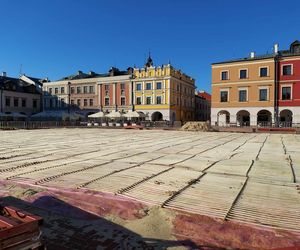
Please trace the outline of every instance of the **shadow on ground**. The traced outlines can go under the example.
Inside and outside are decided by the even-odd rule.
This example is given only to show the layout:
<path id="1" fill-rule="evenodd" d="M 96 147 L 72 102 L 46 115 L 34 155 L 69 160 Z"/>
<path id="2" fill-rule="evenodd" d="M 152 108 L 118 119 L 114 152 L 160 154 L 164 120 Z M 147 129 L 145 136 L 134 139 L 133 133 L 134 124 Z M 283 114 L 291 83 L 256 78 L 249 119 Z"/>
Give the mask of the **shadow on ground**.
<path id="1" fill-rule="evenodd" d="M 71 205 L 63 201 L 51 196 L 43 196 L 31 203 L 16 198 L 11 196 L 0 198 L 0 204 L 12 206 L 42 217 L 44 221 L 42 228 L 43 234 L 43 241 L 49 250 L 54 249 L 69 249 L 124 249 L 161 249 L 174 248 L 201 249 L 212 249 L 204 246 L 198 246 L 189 240 L 182 241 L 153 239 L 143 237 L 121 226 Z"/>

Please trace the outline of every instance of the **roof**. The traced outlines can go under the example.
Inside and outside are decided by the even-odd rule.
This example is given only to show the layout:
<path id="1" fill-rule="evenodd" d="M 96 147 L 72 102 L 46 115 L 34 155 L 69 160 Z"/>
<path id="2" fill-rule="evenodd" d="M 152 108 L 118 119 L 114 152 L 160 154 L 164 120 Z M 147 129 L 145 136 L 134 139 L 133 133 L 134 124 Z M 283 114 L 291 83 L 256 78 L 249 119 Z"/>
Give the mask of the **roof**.
<path id="1" fill-rule="evenodd" d="M 198 96 L 206 100 L 210 101 L 211 99 L 211 94 L 208 93 L 204 91 L 199 91 L 198 94 Z"/>
<path id="2" fill-rule="evenodd" d="M 263 55 L 255 56 L 253 58 L 249 57 L 242 58 L 236 59 L 225 61 L 212 63 L 212 65 L 222 64 L 226 63 L 230 63 L 246 61 L 250 61 L 261 60 L 266 59 L 275 58 L 276 54 L 267 54 Z"/>
<path id="3" fill-rule="evenodd" d="M 300 54 L 300 41 L 298 40 L 296 40 L 292 43 L 291 44 L 289 50 L 282 50 L 278 51 L 278 54 L 273 53 L 269 54 L 260 55 L 252 57 L 248 57 L 236 59 L 225 61 L 213 63 L 211 64 L 214 65 L 221 64 L 238 62 L 249 61 L 261 60 L 266 59 L 274 58 L 278 56 L 280 57 L 291 56 L 299 56 Z"/>
<path id="4" fill-rule="evenodd" d="M 18 78 L 14 78 L 5 76 L 0 76 L 0 88 L 1 86 L 4 90 L 13 91 L 25 93 L 40 94 L 40 93 L 36 88 L 34 84 L 31 84 L 22 80 Z"/>
<path id="5" fill-rule="evenodd" d="M 79 70 L 77 73 L 77 74 L 70 75 L 58 80 L 58 81 L 69 80 L 74 80 L 91 78 L 104 77 L 116 76 L 125 75 L 129 75 L 130 73 L 130 69 L 132 68 L 129 68 L 125 71 L 121 71 L 117 68 L 113 67 L 111 67 L 108 73 L 103 73 L 101 74 L 90 71 L 89 73 L 85 73 Z"/>

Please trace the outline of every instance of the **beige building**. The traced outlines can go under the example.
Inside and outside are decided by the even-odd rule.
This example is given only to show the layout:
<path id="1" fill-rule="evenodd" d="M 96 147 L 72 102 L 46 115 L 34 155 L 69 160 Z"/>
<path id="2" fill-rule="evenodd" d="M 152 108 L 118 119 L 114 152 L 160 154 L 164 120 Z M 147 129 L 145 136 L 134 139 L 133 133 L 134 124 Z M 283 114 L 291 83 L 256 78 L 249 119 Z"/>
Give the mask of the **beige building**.
<path id="1" fill-rule="evenodd" d="M 129 68 L 127 71 L 120 71 L 116 68 L 111 68 L 107 74 L 98 74 L 92 71 L 87 74 L 80 71 L 75 75 L 68 76 L 58 81 L 48 82 L 43 86 L 44 98 L 44 110 L 69 110 L 76 111 L 86 116 L 99 111 L 100 110 L 109 112 L 113 110 L 123 111 L 124 112 L 132 108 L 130 94 L 129 96 L 131 72 Z"/>
<path id="2" fill-rule="evenodd" d="M 13 119 L 13 115 L 20 114 L 28 116 L 41 111 L 42 89 L 42 85 L 44 81 L 42 79 L 34 78 L 23 75 L 19 78 L 6 77 L 6 73 L 2 73 L 2 76 L 0 76 L 0 113 L 2 113 L 12 117 Z"/>

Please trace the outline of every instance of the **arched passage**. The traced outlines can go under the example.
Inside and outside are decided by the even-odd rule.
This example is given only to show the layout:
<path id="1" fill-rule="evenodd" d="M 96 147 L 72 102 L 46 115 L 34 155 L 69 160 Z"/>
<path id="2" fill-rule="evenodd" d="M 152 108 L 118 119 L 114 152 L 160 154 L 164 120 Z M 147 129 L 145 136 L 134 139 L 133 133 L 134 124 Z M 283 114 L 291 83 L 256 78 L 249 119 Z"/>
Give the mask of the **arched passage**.
<path id="1" fill-rule="evenodd" d="M 260 110 L 257 114 L 257 124 L 261 126 L 271 126 L 272 124 L 272 115 L 270 111 L 266 110 Z"/>
<path id="2" fill-rule="evenodd" d="M 222 126 L 223 124 L 223 126 L 230 123 L 230 113 L 228 111 L 224 110 L 220 111 L 219 110 L 218 117 L 217 121 L 218 125 L 218 126 Z"/>
<path id="3" fill-rule="evenodd" d="M 293 115 L 292 111 L 288 110 L 289 109 L 285 109 L 280 112 L 280 126 L 289 127 L 293 126 L 292 125 L 293 119 Z"/>
<path id="4" fill-rule="evenodd" d="M 163 116 L 161 112 L 156 111 L 156 112 L 153 113 L 151 117 L 152 121 L 162 121 L 163 120 Z"/>
<path id="5" fill-rule="evenodd" d="M 237 123 L 241 126 L 250 126 L 250 113 L 248 111 L 244 110 L 239 110 L 241 111 L 238 111 L 236 115 L 237 117 Z"/>

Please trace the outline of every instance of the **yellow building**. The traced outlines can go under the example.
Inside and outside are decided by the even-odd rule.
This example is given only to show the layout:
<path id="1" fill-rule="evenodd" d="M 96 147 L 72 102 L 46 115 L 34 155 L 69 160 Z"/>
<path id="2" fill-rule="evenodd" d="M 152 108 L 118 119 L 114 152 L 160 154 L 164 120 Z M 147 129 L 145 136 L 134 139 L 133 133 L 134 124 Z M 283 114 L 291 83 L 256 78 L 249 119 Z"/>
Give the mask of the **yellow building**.
<path id="1" fill-rule="evenodd" d="M 144 68 L 134 68 L 133 73 L 133 102 L 136 111 L 144 113 L 149 120 L 156 121 L 162 120 L 175 121 L 186 121 L 194 119 L 194 102 L 195 80 L 180 71 L 175 69 L 169 64 L 157 67 L 153 66 L 153 62 L 150 55 Z"/>
<path id="2" fill-rule="evenodd" d="M 274 93 L 275 65 L 274 60 L 275 56 L 273 54 L 262 56 L 257 56 L 252 52 L 249 58 L 246 58 L 212 64 L 212 99 L 211 120 L 213 125 L 236 124 L 241 126 L 248 125 L 256 125 L 259 123 L 269 123 L 273 122 L 274 112 Z"/>

